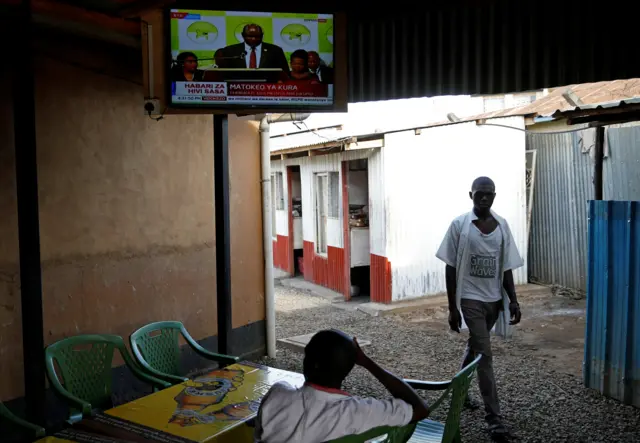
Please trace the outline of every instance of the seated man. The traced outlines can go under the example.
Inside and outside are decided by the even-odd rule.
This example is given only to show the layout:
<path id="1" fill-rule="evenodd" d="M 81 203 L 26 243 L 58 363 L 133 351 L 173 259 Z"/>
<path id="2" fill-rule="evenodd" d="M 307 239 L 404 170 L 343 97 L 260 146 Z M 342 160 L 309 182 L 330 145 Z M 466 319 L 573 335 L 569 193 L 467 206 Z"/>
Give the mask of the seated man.
<path id="1" fill-rule="evenodd" d="M 359 434 L 379 426 L 401 426 L 426 418 L 429 413 L 427 406 L 415 391 L 401 379 L 381 368 L 361 350 L 356 340 L 337 330 L 325 330 L 315 334 L 306 347 L 303 368 L 306 383 L 300 388 L 294 388 L 283 382 L 274 384 L 263 399 L 256 420 L 255 441 L 261 443 L 281 443 L 288 442 L 311 443 L 322 443 L 348 435 Z M 354 397 L 341 390 L 342 383 L 356 363 L 366 369 L 381 382 L 394 398 L 387 400 Z"/>

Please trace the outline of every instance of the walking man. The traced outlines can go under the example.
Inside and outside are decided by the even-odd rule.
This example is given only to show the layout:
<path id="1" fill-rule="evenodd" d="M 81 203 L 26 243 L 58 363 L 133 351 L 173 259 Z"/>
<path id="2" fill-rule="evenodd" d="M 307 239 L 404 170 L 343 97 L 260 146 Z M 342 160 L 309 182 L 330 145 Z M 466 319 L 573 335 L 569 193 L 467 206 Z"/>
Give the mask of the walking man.
<path id="1" fill-rule="evenodd" d="M 479 177 L 473 183 L 469 195 L 473 202 L 473 210 L 456 218 L 451 224 L 439 249 L 436 256 L 446 264 L 445 273 L 449 310 L 449 325 L 452 330 L 459 333 L 462 326 L 462 316 L 469 330 L 469 338 L 462 365 L 467 366 L 478 354 L 483 354 L 478 366 L 478 382 L 484 404 L 488 431 L 494 439 L 506 440 L 511 436 L 502 421 L 492 362 L 490 332 L 499 319 L 505 332 L 510 317 L 510 325 L 520 323 L 521 313 L 516 295 L 512 270 L 522 267 L 524 263 L 518 251 L 507 222 L 491 210 L 496 195 L 494 182 L 489 177 Z M 477 407 L 468 397 L 465 406 L 472 408 Z"/>

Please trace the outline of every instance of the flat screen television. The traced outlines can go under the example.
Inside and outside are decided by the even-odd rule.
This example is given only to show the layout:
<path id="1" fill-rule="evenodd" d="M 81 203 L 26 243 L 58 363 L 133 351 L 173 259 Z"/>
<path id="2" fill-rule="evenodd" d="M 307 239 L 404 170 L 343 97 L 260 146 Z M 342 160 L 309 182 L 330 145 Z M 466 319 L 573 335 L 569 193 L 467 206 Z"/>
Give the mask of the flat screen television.
<path id="1" fill-rule="evenodd" d="M 240 108 L 330 110 L 334 107 L 334 83 L 342 80 L 334 74 L 334 14 L 256 12 L 179 9 L 169 9 L 170 57 L 169 78 L 171 107 L 186 108 L 235 109 Z"/>

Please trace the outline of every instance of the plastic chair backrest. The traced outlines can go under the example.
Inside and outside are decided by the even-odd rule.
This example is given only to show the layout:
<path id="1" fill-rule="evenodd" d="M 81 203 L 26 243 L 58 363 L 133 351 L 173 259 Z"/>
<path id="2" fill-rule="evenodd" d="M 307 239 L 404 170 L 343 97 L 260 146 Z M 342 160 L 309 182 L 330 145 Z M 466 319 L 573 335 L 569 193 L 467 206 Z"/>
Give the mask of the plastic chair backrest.
<path id="1" fill-rule="evenodd" d="M 152 323 L 141 328 L 133 333 L 130 338 L 133 353 L 143 366 L 148 365 L 156 371 L 176 376 L 180 376 L 180 350 L 179 337 L 183 332 L 184 327 L 182 323 L 174 321 L 165 321 L 161 322 Z"/>
<path id="2" fill-rule="evenodd" d="M 468 391 L 470 384 L 473 379 L 476 368 L 482 356 L 480 355 L 473 361 L 459 372 L 454 377 L 448 390 L 451 392 L 451 400 L 446 420 L 442 443 L 450 443 L 456 441 L 459 434 L 460 421 L 460 417 Z"/>
<path id="3" fill-rule="evenodd" d="M 131 361 L 121 337 L 113 335 L 80 335 L 61 340 L 47 347 L 45 352 L 46 366 L 47 372 L 54 386 L 56 381 L 66 390 L 74 396 L 91 404 L 92 408 L 102 408 L 110 406 L 112 390 L 112 365 L 114 350 L 118 349 L 128 365 Z"/>
<path id="4" fill-rule="evenodd" d="M 415 423 L 400 427 L 380 427 L 372 429 L 362 434 L 345 436 L 327 443 L 406 443 L 411 437 L 416 427 Z"/>

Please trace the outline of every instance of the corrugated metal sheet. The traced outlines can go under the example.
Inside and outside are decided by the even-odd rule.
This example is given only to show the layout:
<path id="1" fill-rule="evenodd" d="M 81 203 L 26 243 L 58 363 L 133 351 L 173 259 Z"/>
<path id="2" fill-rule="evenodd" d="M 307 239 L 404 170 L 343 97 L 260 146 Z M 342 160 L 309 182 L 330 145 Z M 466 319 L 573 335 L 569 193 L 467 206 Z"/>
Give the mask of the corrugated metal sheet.
<path id="1" fill-rule="evenodd" d="M 273 153 L 279 151 L 288 149 L 305 147 L 312 148 L 317 146 L 321 146 L 348 139 L 351 135 L 342 130 L 332 128 L 330 129 L 326 129 L 304 133 L 290 135 L 271 138 L 270 141 L 270 151 Z"/>
<path id="2" fill-rule="evenodd" d="M 541 89 L 545 87 L 636 77 L 640 76 L 640 58 L 635 57 L 637 36 L 635 27 L 620 23 L 628 6 L 620 0 L 609 0 L 605 6 L 577 0 L 527 2 L 508 0 L 479 1 L 463 0 L 435 0 L 419 3 L 398 0 L 382 11 L 363 1 L 326 0 L 320 4 L 301 6 L 299 2 L 284 1 L 269 5 L 268 9 L 285 12 L 307 8 L 309 12 L 347 10 L 349 58 L 349 98 L 351 102 L 453 94 L 489 94 Z M 264 11 L 265 4 L 256 0 L 246 0 L 234 3 L 234 9 Z M 92 1 L 91 8 L 111 14 L 120 7 L 113 1 Z M 84 0 L 72 0 L 86 8 Z"/>
<path id="3" fill-rule="evenodd" d="M 555 117 L 559 117 L 564 115 L 587 110 L 607 109 L 619 107 L 623 107 L 627 106 L 640 104 L 640 97 L 635 97 L 622 100 L 616 100 L 605 102 L 596 103 L 588 104 L 572 107 L 568 109 L 558 110 L 551 114 Z M 640 83 L 640 80 L 634 79 L 635 84 Z"/>
<path id="4" fill-rule="evenodd" d="M 593 162 L 588 154 L 583 154 L 578 143 L 581 133 L 567 134 L 546 134 L 530 133 L 527 137 L 527 149 L 537 149 L 537 159 L 529 257 L 530 278 L 541 282 L 559 285 L 583 291 L 587 289 L 586 271 L 587 261 L 587 201 L 593 198 Z M 604 200 L 640 200 L 640 126 L 632 124 L 609 127 L 606 133 L 609 149 L 608 155 L 604 161 Z"/>
<path id="5" fill-rule="evenodd" d="M 640 202 L 591 201 L 589 208 L 589 243 L 587 313 L 584 366 L 584 381 L 586 386 L 625 403 L 640 407 L 640 323 L 636 312 L 640 304 L 640 214 Z"/>
<path id="6" fill-rule="evenodd" d="M 609 155 L 604 162 L 604 198 L 608 200 L 640 200 L 640 127 L 637 122 L 629 126 L 619 127 L 612 127 L 607 129 L 608 142 L 610 149 Z"/>
<path id="7" fill-rule="evenodd" d="M 391 263 L 392 275 L 392 297 L 394 301 L 440 293 L 446 290 L 443 263 L 434 256 L 452 220 L 473 208 L 468 194 L 472 182 L 476 177 L 486 175 L 494 179 L 497 187 L 497 196 L 494 209 L 509 222 L 519 251 L 526 261 L 525 136 L 523 132 L 499 127 L 477 126 L 473 122 L 430 128 L 417 135 L 412 131 L 385 135 L 384 160 L 384 180 L 387 196 L 387 228 L 386 255 Z M 521 116 L 496 120 L 496 123 L 524 129 L 524 120 Z M 525 266 L 515 271 L 516 284 L 527 283 L 527 271 Z"/>
<path id="8" fill-rule="evenodd" d="M 551 283 L 586 291 L 586 263 L 587 201 L 593 197 L 592 174 L 592 163 L 589 156 L 581 153 L 577 143 L 578 135 L 570 134 L 528 134 L 527 139 L 527 149 L 536 149 L 537 153 L 531 228 L 529 266 L 531 278 L 544 283 Z"/>
<path id="9" fill-rule="evenodd" d="M 636 33 L 633 26 L 620 25 L 620 11 L 626 10 L 624 5 L 614 0 L 605 7 L 576 0 L 524 2 L 501 0 L 469 3 L 449 1 L 445 7 L 429 2 L 419 6 L 386 8 L 383 15 L 375 8 L 352 5 L 358 12 L 349 15 L 349 71 L 350 101 L 362 101 L 451 94 L 487 94 L 533 90 L 556 86 L 636 77 L 640 77 L 640 58 L 628 56 L 635 53 Z"/>

